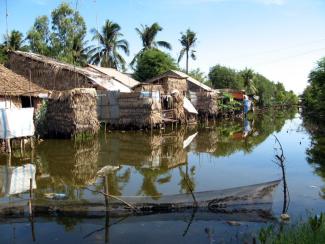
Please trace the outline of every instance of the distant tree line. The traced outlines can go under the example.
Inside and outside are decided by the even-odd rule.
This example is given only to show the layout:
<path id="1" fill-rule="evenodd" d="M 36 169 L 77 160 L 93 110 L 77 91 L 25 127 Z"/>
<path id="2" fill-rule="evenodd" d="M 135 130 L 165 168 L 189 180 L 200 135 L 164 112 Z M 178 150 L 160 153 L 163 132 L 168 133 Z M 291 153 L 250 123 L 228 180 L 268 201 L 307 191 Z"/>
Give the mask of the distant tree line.
<path id="1" fill-rule="evenodd" d="M 84 66 L 88 63 L 102 66 L 103 67 L 111 67 L 123 71 L 127 69 L 127 65 L 124 55 L 129 56 L 130 52 L 128 41 L 123 36 L 120 25 L 107 19 L 100 29 L 91 28 L 90 33 L 92 34 L 91 43 L 86 40 L 87 27 L 83 17 L 67 3 L 63 3 L 51 12 L 51 16 L 40 16 L 36 18 L 33 25 L 24 37 L 23 33 L 15 30 L 4 36 L 4 40 L 0 47 L 0 63 L 6 62 L 8 51 L 16 50 L 29 51 L 57 59 L 64 62 L 80 66 Z M 163 29 L 157 22 L 150 25 L 143 25 L 135 30 L 139 37 L 142 43 L 142 47 L 132 60 L 130 66 L 134 72 L 134 77 L 140 81 L 144 81 L 161 74 L 171 69 L 180 70 L 179 62 L 185 58 L 186 67 L 183 71 L 198 80 L 215 88 L 223 88 L 244 89 L 251 95 L 256 95 L 260 97 L 259 101 L 261 105 L 266 106 L 277 103 L 284 104 L 292 104 L 297 102 L 297 98 L 292 91 L 287 92 L 282 83 L 275 83 L 250 69 L 239 71 L 230 68 L 217 65 L 211 68 L 207 77 L 200 69 L 190 70 L 189 65 L 190 59 L 196 60 L 196 54 L 197 34 L 189 29 L 181 33 L 179 41 L 182 47 L 177 61 L 169 54 L 160 49 L 172 50 L 172 46 L 169 42 L 162 40 L 158 40 L 157 36 Z"/>
<path id="2" fill-rule="evenodd" d="M 310 72 L 309 77 L 309 84 L 305 90 L 304 91 L 302 97 L 306 112 L 311 114 L 320 119 L 325 120 L 325 57 L 323 57 L 323 58 L 319 60 L 316 67 Z"/>

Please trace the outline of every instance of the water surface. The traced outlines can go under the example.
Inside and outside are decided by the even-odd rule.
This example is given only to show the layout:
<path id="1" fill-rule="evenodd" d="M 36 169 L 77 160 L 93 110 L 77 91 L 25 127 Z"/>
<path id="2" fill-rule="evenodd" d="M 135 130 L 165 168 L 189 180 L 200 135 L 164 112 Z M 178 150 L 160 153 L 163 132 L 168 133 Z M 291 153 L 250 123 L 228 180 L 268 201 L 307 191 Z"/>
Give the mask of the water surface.
<path id="1" fill-rule="evenodd" d="M 76 142 L 61 140 L 47 140 L 39 143 L 33 152 L 15 152 L 11 159 L 11 167 L 17 167 L 31 163 L 36 166 L 36 188 L 34 192 L 35 198 L 42 197 L 48 193 L 61 193 L 66 195 L 68 199 L 80 201 L 91 198 L 97 198 L 104 201 L 102 196 L 86 189 L 103 190 L 103 174 L 107 176 L 109 193 L 115 195 L 140 195 L 156 198 L 166 195 L 189 192 L 189 184 L 196 192 L 202 191 L 223 189 L 261 183 L 282 178 L 281 170 L 274 162 L 277 145 L 273 134 L 278 137 L 283 147 L 286 158 L 286 174 L 290 193 L 289 212 L 293 222 L 306 216 L 310 212 L 317 213 L 325 210 L 323 195 L 325 172 L 322 154 L 323 137 L 317 137 L 312 129 L 303 122 L 300 114 L 295 111 L 261 113 L 246 120 L 231 120 L 172 130 L 166 130 L 152 133 L 144 131 L 130 132 L 101 132 L 98 138 L 84 142 Z M 39 243 L 67 243 L 77 241 L 83 243 L 105 242 L 118 243 L 151 243 L 182 242 L 180 243 L 240 242 L 251 239 L 258 231 L 260 227 L 270 223 L 276 223 L 282 210 L 283 200 L 282 185 L 279 185 L 273 195 L 272 215 L 276 219 L 265 222 L 239 215 L 210 214 L 199 212 L 187 211 L 175 213 L 163 213 L 146 216 L 130 216 L 126 218 L 118 218 L 98 216 L 85 217 L 43 216 L 36 216 L 32 225 L 28 218 L 0 218 L 0 243 L 27 243 L 35 241 Z M 1 154 L 0 204 L 9 206 L 20 199 L 29 197 L 27 193 L 11 194 L 12 188 L 8 187 L 8 158 Z M 236 225 L 229 225 L 229 220 L 236 221 Z M 105 173 L 100 173 L 103 168 Z"/>

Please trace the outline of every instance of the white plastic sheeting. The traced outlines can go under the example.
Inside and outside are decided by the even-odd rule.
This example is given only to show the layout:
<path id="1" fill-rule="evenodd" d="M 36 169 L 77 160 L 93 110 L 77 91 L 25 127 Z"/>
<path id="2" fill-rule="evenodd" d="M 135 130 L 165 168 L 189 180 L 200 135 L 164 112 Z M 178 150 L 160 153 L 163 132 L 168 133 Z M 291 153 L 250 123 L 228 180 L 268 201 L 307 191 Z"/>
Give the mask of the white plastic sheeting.
<path id="1" fill-rule="evenodd" d="M 35 179 L 36 171 L 36 167 L 32 164 L 28 164 L 18 167 L 16 167 L 0 166 L 0 190 L 2 194 L 7 195 L 13 195 L 18 194 L 29 191 L 30 187 L 30 179 L 32 179 L 32 188 L 36 190 L 36 183 Z"/>
<path id="2" fill-rule="evenodd" d="M 0 109 L 0 139 L 6 139 L 17 138 L 22 137 L 33 136 L 35 131 L 33 120 L 33 118 L 34 108 L 12 108 L 10 109 Z"/>
<path id="3" fill-rule="evenodd" d="M 190 113 L 194 114 L 198 114 L 198 112 L 188 98 L 184 97 L 184 105 L 183 105 L 185 110 L 189 112 Z"/>

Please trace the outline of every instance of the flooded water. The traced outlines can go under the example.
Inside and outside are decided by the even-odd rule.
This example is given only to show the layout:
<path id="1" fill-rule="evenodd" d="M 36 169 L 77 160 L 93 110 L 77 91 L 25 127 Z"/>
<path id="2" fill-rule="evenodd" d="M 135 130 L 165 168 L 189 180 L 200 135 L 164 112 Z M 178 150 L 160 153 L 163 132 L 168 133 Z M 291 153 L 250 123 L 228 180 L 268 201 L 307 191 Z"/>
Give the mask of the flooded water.
<path id="1" fill-rule="evenodd" d="M 84 142 L 77 142 L 61 140 L 47 140 L 38 144 L 33 152 L 15 152 L 10 160 L 4 155 L 0 156 L 0 206 L 10 206 L 29 198 L 29 177 L 34 178 L 34 199 L 40 199 L 55 194 L 67 201 L 82 202 L 92 199 L 104 202 L 104 197 L 97 192 L 103 190 L 103 175 L 107 176 L 108 193 L 117 196 L 149 196 L 154 199 L 159 199 L 167 195 L 215 190 L 219 190 L 262 183 L 282 179 L 282 171 L 275 162 L 275 135 L 280 139 L 286 159 L 286 175 L 290 195 L 288 210 L 293 222 L 310 214 L 325 211 L 324 196 L 325 189 L 324 144 L 323 138 L 316 135 L 309 125 L 305 127 L 300 114 L 295 111 L 284 111 L 275 113 L 270 112 L 253 116 L 246 120 L 234 120 L 152 133 L 144 131 L 132 132 L 101 132 L 97 139 Z M 272 205 L 268 205 L 271 216 L 265 217 L 249 212 L 216 213 L 189 209 L 172 212 L 162 212 L 148 215 L 134 216 L 104 216 L 100 214 L 67 216 L 56 214 L 35 214 L 33 221 L 26 217 L 8 216 L 0 218 L 0 243 L 68 243 L 72 242 L 87 243 L 211 243 L 228 242 L 239 243 L 251 240 L 252 236 L 256 236 L 261 227 L 271 223 L 277 223 L 283 207 L 283 189 L 281 183 L 274 191 Z"/>

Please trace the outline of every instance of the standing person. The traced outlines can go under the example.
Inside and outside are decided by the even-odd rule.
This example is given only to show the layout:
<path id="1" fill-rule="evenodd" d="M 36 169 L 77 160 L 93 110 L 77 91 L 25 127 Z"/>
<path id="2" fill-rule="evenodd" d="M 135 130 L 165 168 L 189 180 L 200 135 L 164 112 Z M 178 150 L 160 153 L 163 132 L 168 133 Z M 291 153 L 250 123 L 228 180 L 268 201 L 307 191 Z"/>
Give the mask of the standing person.
<path id="1" fill-rule="evenodd" d="M 246 117 L 248 112 L 250 111 L 251 107 L 251 102 L 246 94 L 245 96 L 244 94 L 244 116 Z"/>

